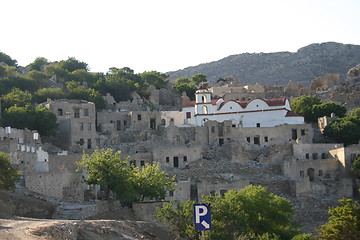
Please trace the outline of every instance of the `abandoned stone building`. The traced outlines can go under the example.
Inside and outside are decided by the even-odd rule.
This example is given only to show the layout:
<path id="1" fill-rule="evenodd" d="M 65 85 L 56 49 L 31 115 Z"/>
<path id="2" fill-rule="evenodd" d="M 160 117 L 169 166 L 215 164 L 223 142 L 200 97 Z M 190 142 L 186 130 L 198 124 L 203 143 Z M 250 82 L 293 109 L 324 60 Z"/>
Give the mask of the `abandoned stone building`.
<path id="1" fill-rule="evenodd" d="M 58 130 L 53 145 L 41 144 L 41 139 L 28 130 L 14 130 L 8 135 L 5 129 L 0 129 L 0 147 L 6 152 L 10 152 L 13 160 L 24 172 L 24 185 L 27 189 L 59 199 L 84 201 L 84 192 L 94 191 L 90 196 L 97 196 L 97 188 L 91 188 L 82 182 L 83 173 L 76 171 L 76 161 L 80 160 L 82 150 L 91 151 L 97 147 L 119 149 L 124 156 L 129 156 L 129 163 L 142 167 L 146 163 L 159 162 L 163 170 L 176 177 L 177 184 L 174 192 L 169 192 L 166 199 L 180 201 L 201 199 L 202 195 L 217 193 L 222 194 L 231 189 L 240 189 L 249 184 L 257 184 L 266 186 L 270 192 L 298 198 L 309 196 L 336 199 L 353 196 L 354 189 L 360 184 L 353 179 L 349 171 L 351 163 L 360 153 L 359 145 L 345 147 L 341 144 L 314 143 L 314 129 L 312 125 L 304 123 L 303 117 L 291 112 L 290 103 L 287 98 L 266 99 L 260 98 L 245 101 L 220 98 L 213 101 L 210 89 L 202 88 L 197 91 L 195 102 L 188 102 L 182 109 L 169 111 L 152 110 L 142 107 L 131 108 L 131 104 L 126 106 L 115 102 L 111 96 L 107 95 L 108 106 L 106 110 L 96 112 L 94 103 L 77 100 L 49 100 L 44 105 L 57 115 Z M 164 98 L 159 90 L 158 100 Z M 181 98 L 167 102 L 180 102 Z"/>
<path id="2" fill-rule="evenodd" d="M 98 146 L 97 142 L 99 141 L 97 136 L 95 123 L 96 117 L 95 103 L 79 100 L 70 100 L 66 99 L 62 100 L 53 100 L 49 99 L 44 105 L 57 116 L 57 132 L 56 145 L 64 149 L 69 150 L 73 148 L 81 147 L 82 149 L 83 145 L 86 149 L 94 149 Z"/>

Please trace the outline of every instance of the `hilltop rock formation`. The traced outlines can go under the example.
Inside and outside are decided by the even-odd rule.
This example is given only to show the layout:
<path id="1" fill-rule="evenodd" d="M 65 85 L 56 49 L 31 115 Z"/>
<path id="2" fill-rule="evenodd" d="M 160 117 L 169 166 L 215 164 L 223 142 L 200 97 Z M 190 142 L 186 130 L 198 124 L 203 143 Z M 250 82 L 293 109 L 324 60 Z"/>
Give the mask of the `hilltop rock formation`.
<path id="1" fill-rule="evenodd" d="M 360 45 L 343 44 L 332 42 L 317 44 L 312 44 L 305 47 L 301 48 L 295 53 L 289 52 L 263 53 L 246 53 L 228 56 L 220 60 L 167 73 L 173 81 L 180 77 L 190 77 L 197 73 L 201 73 L 205 74 L 211 83 L 215 83 L 218 79 L 230 76 L 240 80 L 243 85 L 259 83 L 265 85 L 286 85 L 291 80 L 296 83 L 300 83 L 307 87 L 314 79 L 327 74 L 340 74 L 340 81 L 346 78 L 346 71 L 360 63 Z"/>

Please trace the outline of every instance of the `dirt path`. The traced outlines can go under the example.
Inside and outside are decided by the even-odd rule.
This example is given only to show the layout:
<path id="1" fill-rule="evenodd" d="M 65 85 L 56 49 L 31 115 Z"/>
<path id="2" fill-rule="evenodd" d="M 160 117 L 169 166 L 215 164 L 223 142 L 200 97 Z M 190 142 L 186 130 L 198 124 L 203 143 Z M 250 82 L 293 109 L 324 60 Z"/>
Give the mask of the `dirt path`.
<path id="1" fill-rule="evenodd" d="M 43 219 L 35 219 L 29 218 L 17 217 L 10 219 L 0 219 L 0 239 L 3 240 L 57 240 L 74 240 L 78 239 L 107 240 L 135 240 L 139 239 L 148 240 L 167 240 L 176 239 L 175 235 L 170 234 L 157 226 L 147 222 L 139 221 L 113 220 L 65 220 Z"/>
<path id="2" fill-rule="evenodd" d="M 9 219 L 0 219 L 0 239 L 9 240 L 27 239 L 31 240 L 46 239 L 42 237 L 40 238 L 37 236 L 30 234 L 29 230 L 42 225 L 45 224 L 50 224 L 48 223 L 53 222 L 55 223 L 57 221 L 51 220 L 35 219 L 19 217 L 15 217 L 17 218 Z"/>

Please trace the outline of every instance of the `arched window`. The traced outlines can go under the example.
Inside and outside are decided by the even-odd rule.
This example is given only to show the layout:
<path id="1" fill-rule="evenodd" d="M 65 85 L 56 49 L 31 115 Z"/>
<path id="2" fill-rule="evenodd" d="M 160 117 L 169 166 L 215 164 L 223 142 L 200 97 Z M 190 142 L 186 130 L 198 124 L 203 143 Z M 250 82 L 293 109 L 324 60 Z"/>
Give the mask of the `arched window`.
<path id="1" fill-rule="evenodd" d="M 207 101 L 206 95 L 202 95 L 202 102 L 204 103 L 208 102 Z"/>
<path id="2" fill-rule="evenodd" d="M 307 171 L 307 175 L 309 176 L 309 180 L 312 181 L 314 181 L 314 174 L 315 170 L 313 168 L 309 168 Z"/>
<path id="3" fill-rule="evenodd" d="M 208 110 L 207 106 L 203 106 L 202 109 L 202 113 L 204 114 L 208 114 Z"/>

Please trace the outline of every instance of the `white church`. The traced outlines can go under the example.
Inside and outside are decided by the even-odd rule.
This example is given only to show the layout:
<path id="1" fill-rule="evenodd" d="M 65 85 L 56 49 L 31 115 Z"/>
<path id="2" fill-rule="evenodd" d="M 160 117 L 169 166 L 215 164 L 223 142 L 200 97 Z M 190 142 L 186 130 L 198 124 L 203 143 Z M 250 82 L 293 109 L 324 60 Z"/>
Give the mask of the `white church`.
<path id="1" fill-rule="evenodd" d="M 263 99 L 259 98 L 245 101 L 231 100 L 225 102 L 222 98 L 218 99 L 211 99 L 211 92 L 206 87 L 202 86 L 195 92 L 195 101 L 188 102 L 183 108 L 184 123 L 189 125 L 202 126 L 208 120 L 222 122 L 226 120 L 231 120 L 233 125 L 245 127 L 274 127 L 283 124 L 304 124 L 304 117 L 291 111 L 290 103 L 287 98 L 283 98 Z"/>

